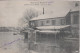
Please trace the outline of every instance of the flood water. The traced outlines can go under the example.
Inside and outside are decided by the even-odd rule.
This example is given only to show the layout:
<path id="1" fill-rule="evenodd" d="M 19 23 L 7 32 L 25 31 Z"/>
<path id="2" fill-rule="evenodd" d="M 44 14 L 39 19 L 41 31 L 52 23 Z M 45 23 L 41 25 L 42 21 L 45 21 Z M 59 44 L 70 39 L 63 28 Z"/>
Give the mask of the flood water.
<path id="1" fill-rule="evenodd" d="M 36 53 L 37 52 L 37 53 L 54 53 L 55 52 L 55 53 L 79 53 L 78 48 L 79 46 L 78 43 L 80 42 L 78 40 L 66 40 L 65 42 L 64 40 L 60 40 L 60 41 L 58 41 L 58 44 L 56 43 L 56 46 L 54 46 L 55 45 L 54 39 L 52 39 L 50 40 L 50 37 L 47 40 L 45 39 L 43 42 L 43 39 L 40 40 L 38 41 L 38 44 L 36 44 L 32 46 L 33 49 L 32 49 L 32 52 L 31 53 Z M 28 50 L 28 46 L 27 43 L 24 43 L 24 35 L 20 35 L 20 34 L 13 34 L 18 32 L 0 32 L 0 53 L 28 53 L 29 50 Z M 50 46 L 49 43 L 51 43 L 52 42 L 52 45 Z M 53 41 L 50 41 L 53 40 Z M 45 40 L 46 40 L 46 41 Z M 32 44 L 32 43 L 31 43 Z M 56 48 L 55 48 L 56 47 Z M 34 52 L 35 51 L 35 52 Z"/>
<path id="2" fill-rule="evenodd" d="M 18 34 L 13 34 L 16 32 L 0 32 L 0 53 L 20 53 L 21 48 L 23 48 L 23 44 L 24 42 L 23 41 L 24 37 L 23 36 Z"/>

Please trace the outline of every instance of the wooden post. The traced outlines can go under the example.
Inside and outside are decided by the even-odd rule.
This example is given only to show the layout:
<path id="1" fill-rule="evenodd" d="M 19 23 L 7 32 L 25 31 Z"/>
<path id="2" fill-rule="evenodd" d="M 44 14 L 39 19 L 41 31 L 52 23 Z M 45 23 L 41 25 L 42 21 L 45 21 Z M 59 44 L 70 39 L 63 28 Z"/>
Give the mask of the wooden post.
<path id="1" fill-rule="evenodd" d="M 37 34 L 35 30 L 35 44 L 36 42 L 36 37 L 37 39 L 36 34 Z"/>

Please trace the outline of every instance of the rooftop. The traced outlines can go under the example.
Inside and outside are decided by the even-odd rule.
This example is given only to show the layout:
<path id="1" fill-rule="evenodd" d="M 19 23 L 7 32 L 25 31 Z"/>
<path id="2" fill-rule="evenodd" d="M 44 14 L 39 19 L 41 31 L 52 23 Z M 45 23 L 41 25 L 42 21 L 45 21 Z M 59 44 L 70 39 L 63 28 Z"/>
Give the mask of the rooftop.
<path id="1" fill-rule="evenodd" d="M 70 9 L 65 10 L 61 10 L 61 12 L 58 8 L 59 11 L 53 11 L 53 13 L 48 13 L 50 14 L 45 13 L 45 14 L 39 16 L 32 19 L 30 20 L 38 20 L 47 19 L 54 18 L 58 18 L 65 17 L 68 13 L 69 12 L 79 11 L 79 4 L 77 3 L 76 2 L 75 6 L 74 6 Z"/>
<path id="2" fill-rule="evenodd" d="M 78 6 L 73 8 L 72 7 L 71 12 L 75 11 L 79 11 L 79 7 Z"/>
<path id="3" fill-rule="evenodd" d="M 75 3 L 75 5 L 71 10 L 71 12 L 78 11 L 79 11 L 79 3 Z"/>
<path id="4" fill-rule="evenodd" d="M 44 14 L 39 16 L 32 19 L 30 20 L 38 20 L 44 19 L 57 18 L 61 17 L 59 18 L 64 17 L 65 17 L 69 11 L 68 9 L 68 11 L 56 12 L 55 12 L 48 14 Z"/>

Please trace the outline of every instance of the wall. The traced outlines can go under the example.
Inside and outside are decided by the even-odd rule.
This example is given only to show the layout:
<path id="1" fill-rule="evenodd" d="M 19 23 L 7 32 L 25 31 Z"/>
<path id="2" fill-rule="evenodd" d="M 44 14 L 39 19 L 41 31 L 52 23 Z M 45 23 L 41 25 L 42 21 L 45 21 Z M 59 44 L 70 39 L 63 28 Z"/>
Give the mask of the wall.
<path id="1" fill-rule="evenodd" d="M 72 33 L 73 34 L 74 34 L 79 36 L 79 23 L 75 24 L 73 23 L 74 21 L 73 22 L 74 15 L 79 15 L 79 12 L 72 12 L 71 15 L 71 25 L 72 29 L 71 27 Z M 80 21 L 78 20 L 80 19 L 76 20 L 76 21 Z M 75 18 L 76 18 L 76 17 L 75 16 Z M 78 16 L 78 18 L 79 18 L 79 17 Z"/>
<path id="2" fill-rule="evenodd" d="M 55 19 L 51 19 L 39 20 L 35 23 L 37 23 L 37 27 L 42 26 L 42 22 L 43 22 L 43 26 L 54 26 L 52 24 L 52 20 L 56 20 L 55 24 L 56 26 L 60 26 L 61 24 L 61 19 L 66 19 L 64 18 L 53 18 Z M 49 21 L 48 23 L 46 22 Z"/>
<path id="3" fill-rule="evenodd" d="M 66 24 L 67 25 L 71 25 L 71 22 L 70 11 L 66 16 L 65 18 Z"/>

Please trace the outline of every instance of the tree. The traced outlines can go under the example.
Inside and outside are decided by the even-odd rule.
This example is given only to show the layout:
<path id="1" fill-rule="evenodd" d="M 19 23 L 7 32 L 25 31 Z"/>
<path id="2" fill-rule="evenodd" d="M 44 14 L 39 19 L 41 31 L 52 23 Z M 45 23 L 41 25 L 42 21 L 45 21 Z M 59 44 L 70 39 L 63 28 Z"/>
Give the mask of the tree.
<path id="1" fill-rule="evenodd" d="M 30 9 L 26 10 L 23 16 L 23 18 L 21 18 L 22 25 L 23 24 L 28 26 L 29 24 L 30 19 L 31 19 L 38 16 L 38 11 L 37 11 L 34 9 Z"/>

